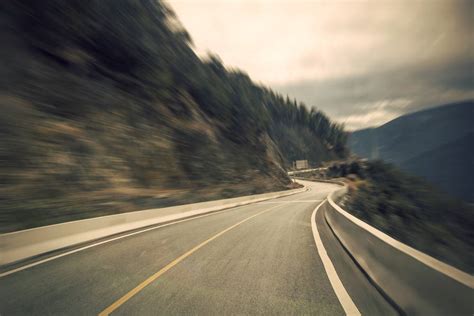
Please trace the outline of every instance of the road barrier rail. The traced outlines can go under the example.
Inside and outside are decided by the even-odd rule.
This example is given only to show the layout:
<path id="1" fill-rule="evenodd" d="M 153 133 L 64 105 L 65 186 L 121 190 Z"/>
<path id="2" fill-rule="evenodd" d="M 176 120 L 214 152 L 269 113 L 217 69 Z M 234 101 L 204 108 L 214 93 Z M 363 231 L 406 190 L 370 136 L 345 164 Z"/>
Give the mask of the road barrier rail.
<path id="1" fill-rule="evenodd" d="M 410 315 L 474 315 L 474 280 L 473 276 L 436 259 L 405 244 L 398 241 L 348 213 L 334 202 L 347 192 L 347 186 L 333 192 L 326 201 L 325 216 L 326 221 L 337 238 L 353 259 L 383 294 L 403 312 Z"/>

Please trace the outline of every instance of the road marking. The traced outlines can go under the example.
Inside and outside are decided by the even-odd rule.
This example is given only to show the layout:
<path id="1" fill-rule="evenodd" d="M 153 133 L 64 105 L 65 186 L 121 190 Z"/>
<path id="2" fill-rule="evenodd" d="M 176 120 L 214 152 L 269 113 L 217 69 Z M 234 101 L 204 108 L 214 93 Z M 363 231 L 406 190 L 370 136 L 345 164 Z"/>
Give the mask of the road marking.
<path id="1" fill-rule="evenodd" d="M 97 246 L 139 234 L 149 231 L 173 225 L 180 223 L 197 219 L 229 211 L 235 210 L 235 209 L 252 205 L 252 204 L 247 204 L 249 205 L 244 205 L 226 209 L 184 219 L 175 221 L 165 224 L 151 227 L 143 229 L 130 233 L 122 235 L 112 238 L 98 242 L 93 243 L 86 246 L 81 247 L 53 256 L 37 261 L 31 263 L 2 273 L 0 273 L 0 278 L 10 275 L 47 262 L 72 254 L 91 248 Z M 255 205 L 259 203 L 254 203 L 253 205 Z"/>
<path id="2" fill-rule="evenodd" d="M 330 282 L 338 299 L 347 315 L 361 315 L 361 314 L 349 295 L 343 285 L 335 269 L 335 268 L 328 255 L 322 241 L 316 225 L 316 213 L 326 200 L 323 200 L 314 210 L 311 216 L 311 224 L 313 235 L 317 249 Z"/>
<path id="3" fill-rule="evenodd" d="M 249 220 L 255 217 L 278 207 L 282 205 L 277 205 L 270 208 L 262 211 L 258 213 L 246 218 L 216 234 L 193 248 L 174 260 L 168 264 L 163 268 L 154 274 L 149 277 L 133 289 L 120 298 L 104 310 L 98 314 L 102 316 L 108 315 L 118 308 L 135 295 L 162 275 L 189 256 L 207 244 L 229 231 Z"/>

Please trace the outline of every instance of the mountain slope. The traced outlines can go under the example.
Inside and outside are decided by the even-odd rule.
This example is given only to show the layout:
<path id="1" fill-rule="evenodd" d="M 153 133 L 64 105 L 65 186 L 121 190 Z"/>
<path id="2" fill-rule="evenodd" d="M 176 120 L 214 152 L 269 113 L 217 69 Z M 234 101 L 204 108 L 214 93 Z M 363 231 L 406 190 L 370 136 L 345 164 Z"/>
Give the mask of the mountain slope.
<path id="1" fill-rule="evenodd" d="M 9 231 L 70 220 L 218 198 L 291 188 L 292 183 L 284 171 L 294 157 L 311 159 L 313 163 L 346 156 L 346 132 L 319 111 L 309 111 L 304 105 L 288 100 L 266 88 L 256 84 L 242 71 L 227 69 L 216 55 L 201 59 L 193 52 L 191 39 L 170 8 L 158 0 L 116 0 L 68 1 L 56 0 L 36 1 L 20 0 L 1 3 L 0 34 L 3 43 L 9 43 L 2 51 L 0 85 L 0 173 L 2 180 L 0 191 L 0 231 Z M 295 131 L 282 140 L 276 132 L 277 128 Z M 307 152 L 306 143 L 318 143 Z M 285 142 L 295 144 L 289 151 L 284 146 Z"/>
<path id="2" fill-rule="evenodd" d="M 471 121 L 474 116 L 474 101 L 464 102 L 446 105 L 426 110 L 405 115 L 391 121 L 379 127 L 375 128 L 366 129 L 354 132 L 350 135 L 349 145 L 351 149 L 355 154 L 372 159 L 382 159 L 386 161 L 397 163 L 418 155 L 423 152 L 436 148 L 443 144 L 450 142 L 469 133 L 474 131 L 474 126 Z"/>
<path id="3" fill-rule="evenodd" d="M 473 183 L 468 178 L 471 173 L 467 172 L 472 166 L 472 135 L 474 128 L 472 121 L 474 117 L 474 101 L 466 101 L 438 107 L 402 116 L 388 123 L 377 128 L 367 129 L 354 132 L 350 135 L 349 144 L 352 151 L 359 156 L 371 159 L 380 159 L 393 163 L 414 174 L 421 176 L 454 195 L 472 201 Z"/>
<path id="4" fill-rule="evenodd" d="M 401 169 L 420 176 L 437 185 L 444 190 L 473 203 L 474 199 L 474 180 L 472 176 L 474 173 L 474 132 L 467 135 L 447 144 L 445 144 L 436 149 L 425 152 L 400 164 Z"/>

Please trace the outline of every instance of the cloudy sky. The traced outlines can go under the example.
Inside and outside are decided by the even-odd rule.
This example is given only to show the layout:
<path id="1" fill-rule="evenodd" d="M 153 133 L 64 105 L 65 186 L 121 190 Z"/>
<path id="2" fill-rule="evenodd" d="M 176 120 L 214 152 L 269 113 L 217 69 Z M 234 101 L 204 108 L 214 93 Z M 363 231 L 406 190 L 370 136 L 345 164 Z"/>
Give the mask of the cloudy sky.
<path id="1" fill-rule="evenodd" d="M 358 129 L 382 124 L 405 113 L 449 102 L 474 98 L 474 1 L 440 0 L 305 0 L 168 0 L 170 4 L 193 39 L 196 51 L 200 56 L 212 51 L 220 56 L 227 66 L 239 68 L 248 73 L 254 80 L 324 111 L 332 118 L 345 123 L 348 129 Z"/>

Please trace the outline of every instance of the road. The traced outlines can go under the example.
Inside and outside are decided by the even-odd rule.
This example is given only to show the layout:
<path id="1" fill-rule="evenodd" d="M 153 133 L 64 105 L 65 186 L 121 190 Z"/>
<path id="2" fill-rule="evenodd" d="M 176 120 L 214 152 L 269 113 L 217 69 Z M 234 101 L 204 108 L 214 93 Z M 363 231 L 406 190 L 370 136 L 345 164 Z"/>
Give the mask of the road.
<path id="1" fill-rule="evenodd" d="M 133 315 L 180 314 L 291 314 L 344 315 L 344 308 L 336 295 L 317 249 L 311 225 L 311 216 L 314 210 L 329 193 L 338 188 L 335 184 L 308 183 L 309 191 L 290 196 L 234 208 L 169 225 L 92 247 L 0 278 L 0 315 L 32 314 L 39 315 L 83 315 L 102 314 Z M 324 220 L 324 206 L 316 214 L 316 225 L 325 249 L 344 287 L 360 312 L 365 315 L 395 314 L 393 309 L 363 275 L 334 237 Z"/>

